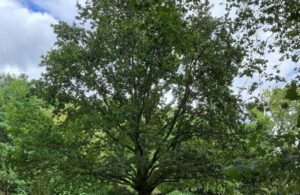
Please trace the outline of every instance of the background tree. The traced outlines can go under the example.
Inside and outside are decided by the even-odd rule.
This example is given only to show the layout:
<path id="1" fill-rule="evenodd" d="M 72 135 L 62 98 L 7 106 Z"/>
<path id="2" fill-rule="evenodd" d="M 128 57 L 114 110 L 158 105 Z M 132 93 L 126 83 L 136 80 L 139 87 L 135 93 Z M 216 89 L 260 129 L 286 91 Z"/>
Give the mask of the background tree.
<path id="1" fill-rule="evenodd" d="M 298 151 L 300 115 L 298 106 L 300 98 L 297 91 L 299 87 L 299 75 L 295 74 L 295 78 L 283 89 L 271 91 L 264 95 L 264 99 L 257 101 L 259 110 L 252 112 L 254 121 L 256 121 L 254 134 L 251 143 L 253 143 L 249 149 L 256 148 L 254 151 L 261 151 L 260 159 L 258 162 L 262 167 L 251 165 L 252 171 L 259 173 L 261 177 L 255 176 L 256 179 L 261 178 L 261 181 L 269 193 L 273 192 L 290 193 L 295 193 L 299 191 L 299 182 L 297 182 L 299 175 L 299 155 Z M 273 77 L 264 73 L 267 67 L 264 54 L 269 53 L 277 52 L 281 55 L 279 61 L 299 63 L 300 35 L 300 2 L 293 0 L 274 1 L 270 0 L 265 0 L 253 1 L 249 0 L 243 1 L 227 0 L 227 12 L 236 14 L 233 20 L 234 27 L 232 32 L 236 32 L 240 37 L 240 43 L 247 45 L 246 49 L 248 54 L 248 58 L 257 59 L 261 60 L 249 60 L 252 65 L 250 70 L 246 68 L 243 73 L 248 76 L 252 76 L 256 72 L 266 76 L 270 81 L 271 79 L 282 80 L 278 77 Z M 271 64 L 274 68 L 278 68 L 278 64 Z M 297 66 L 293 72 L 300 71 Z M 263 143 L 266 145 L 260 146 L 256 143 Z M 254 186 L 253 180 L 249 186 Z M 259 62 L 258 64 L 252 62 Z"/>
<path id="2" fill-rule="evenodd" d="M 267 80 L 271 80 L 275 79 L 281 81 L 286 78 L 281 78 L 274 72 L 267 74 L 266 70 L 267 66 L 265 55 L 267 53 L 279 53 L 279 60 L 289 63 L 299 63 L 300 41 L 300 2 L 297 0 L 282 0 L 278 1 L 268 0 L 247 0 L 243 1 L 231 0 L 227 0 L 227 5 L 226 7 L 228 16 L 230 16 L 233 21 L 232 32 L 235 32 L 240 43 L 244 44 L 247 51 L 248 60 L 249 62 L 242 75 L 252 76 L 254 73 L 258 73 L 262 76 L 265 76 Z M 280 62 L 272 65 L 273 69 L 277 69 L 280 63 Z M 300 71 L 296 66 L 296 71 Z"/>
<path id="3" fill-rule="evenodd" d="M 52 113 L 53 109 L 40 99 L 33 95 L 34 87 L 33 82 L 28 81 L 26 76 L 22 75 L 18 77 L 7 75 L 1 75 L 0 80 L 0 123 L 1 127 L 0 146 L 0 191 L 6 194 L 33 194 L 31 195 L 41 194 L 45 195 L 50 194 L 79 194 L 84 192 L 89 192 L 94 193 L 96 190 L 92 187 L 85 184 L 76 178 L 71 179 L 64 177 L 56 167 L 58 163 L 62 161 L 62 156 L 57 149 L 62 139 L 63 135 L 57 133 L 56 127 L 62 117 L 58 117 Z M 109 193 L 113 191 L 111 186 L 101 189 L 101 192 Z"/>
<path id="4" fill-rule="evenodd" d="M 229 88 L 238 71 L 242 56 L 241 48 L 236 46 L 224 24 L 208 15 L 208 3 L 198 2 L 162 0 L 154 1 L 88 1 L 84 7 L 80 7 L 78 19 L 84 26 L 70 26 L 62 22 L 54 26 L 57 37 L 56 47 L 44 57 L 42 64 L 46 69 L 42 82 L 44 98 L 57 107 L 55 112 L 64 118 L 58 127 L 59 131 L 64 134 L 60 146 L 66 162 L 61 170 L 74 177 L 87 176 L 96 180 L 112 182 L 131 187 L 141 194 L 149 194 L 161 183 L 178 181 L 191 178 L 224 178 L 222 169 L 228 162 L 226 147 L 229 143 L 234 143 L 236 133 L 239 129 L 239 107 Z"/>
<path id="5" fill-rule="evenodd" d="M 299 177 L 299 162 L 300 158 L 299 149 L 299 128 L 298 124 L 299 110 L 299 101 L 290 101 L 285 98 L 287 93 L 290 89 L 288 88 L 265 91 L 264 95 L 258 105 L 253 103 L 249 105 L 250 111 L 250 121 L 245 124 L 246 137 L 242 138 L 242 142 L 244 142 L 244 147 L 240 150 L 241 154 L 239 154 L 234 166 L 227 169 L 227 172 L 231 178 L 235 178 L 238 183 L 241 183 L 241 191 L 246 194 L 263 193 L 274 193 L 293 194 L 298 192 L 300 188 Z"/>
<path id="6" fill-rule="evenodd" d="M 4 75 L 0 75 L 0 193 L 1 191 L 5 194 L 9 194 L 14 193 L 23 194 L 25 193 L 26 181 L 19 177 L 13 166 L 11 161 L 11 157 L 15 149 L 13 140 L 11 135 L 9 131 L 9 127 L 7 123 L 6 116 L 6 108 L 8 104 L 12 102 L 19 103 L 19 94 L 22 94 L 24 90 L 23 89 L 28 86 L 25 83 L 26 76 L 22 75 L 17 79 L 11 76 Z"/>

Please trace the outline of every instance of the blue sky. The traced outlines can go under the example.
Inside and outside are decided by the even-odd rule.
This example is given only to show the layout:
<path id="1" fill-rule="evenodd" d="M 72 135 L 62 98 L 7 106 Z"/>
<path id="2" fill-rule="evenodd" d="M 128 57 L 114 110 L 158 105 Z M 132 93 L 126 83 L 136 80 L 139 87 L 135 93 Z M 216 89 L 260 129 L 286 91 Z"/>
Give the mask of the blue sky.
<path id="1" fill-rule="evenodd" d="M 30 0 L 20 0 L 20 1 L 22 4 L 24 6 L 30 10 L 34 12 L 39 12 L 43 13 L 47 11 L 46 10 L 38 5 L 34 2 Z"/>
<path id="2" fill-rule="evenodd" d="M 34 12 L 47 13 L 53 17 L 58 20 L 63 20 L 69 23 L 71 23 L 73 20 L 76 14 L 77 10 L 76 5 L 77 1 L 82 4 L 85 0 L 18 0 L 23 6 L 30 10 Z"/>

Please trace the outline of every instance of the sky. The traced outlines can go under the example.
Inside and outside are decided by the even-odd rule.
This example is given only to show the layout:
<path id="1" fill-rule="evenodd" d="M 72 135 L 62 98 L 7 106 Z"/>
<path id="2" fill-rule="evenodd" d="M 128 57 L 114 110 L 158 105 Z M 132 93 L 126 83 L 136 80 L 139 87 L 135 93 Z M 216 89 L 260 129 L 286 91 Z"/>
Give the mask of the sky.
<path id="1" fill-rule="evenodd" d="M 65 21 L 71 24 L 76 14 L 77 10 L 76 5 L 77 0 L 0 0 L 0 73 L 11 73 L 15 74 L 26 73 L 31 78 L 37 78 L 40 76 L 42 69 L 39 65 L 42 55 L 44 55 L 53 47 L 56 37 L 50 24 L 55 24 L 59 21 Z"/>
<path id="2" fill-rule="evenodd" d="M 39 65 L 42 55 L 44 55 L 53 47 L 56 37 L 50 24 L 55 24 L 59 21 L 64 21 L 71 24 L 77 12 L 76 4 L 78 0 L 0 0 L 0 73 L 11 73 L 15 74 L 26 73 L 31 78 L 39 78 L 41 73 L 43 70 Z M 281 68 L 281 75 L 291 79 L 292 76 L 295 65 L 288 62 Z M 212 14 L 217 17 L 224 15 L 224 5 L 219 5 L 223 0 L 213 0 L 215 5 L 212 10 Z M 236 79 L 234 86 L 243 86 L 249 80 L 243 79 Z M 276 54 L 266 56 L 273 63 L 276 58 Z M 80 4 L 86 0 L 79 0 Z"/>

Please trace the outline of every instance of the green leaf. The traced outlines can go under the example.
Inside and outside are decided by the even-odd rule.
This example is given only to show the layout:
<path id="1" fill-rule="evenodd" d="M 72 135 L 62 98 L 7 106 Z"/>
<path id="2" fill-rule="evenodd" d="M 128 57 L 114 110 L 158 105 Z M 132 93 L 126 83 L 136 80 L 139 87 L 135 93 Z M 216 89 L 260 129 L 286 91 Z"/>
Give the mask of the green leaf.
<path id="1" fill-rule="evenodd" d="M 235 167 L 231 166 L 232 167 L 228 167 L 225 171 L 226 175 L 231 179 L 239 179 L 240 177 L 240 173 L 239 172 Z"/>
<path id="2" fill-rule="evenodd" d="M 300 113 L 298 113 L 297 121 L 297 125 L 296 125 L 299 129 L 300 127 Z"/>
<path id="3" fill-rule="evenodd" d="M 290 108 L 289 107 L 288 103 L 286 102 L 282 104 L 281 103 L 281 108 L 286 109 Z"/>
<path id="4" fill-rule="evenodd" d="M 298 86 L 297 86 L 296 82 L 292 82 L 290 86 L 288 88 L 286 92 L 286 94 L 285 98 L 289 100 L 299 100 L 300 96 L 298 95 L 297 90 Z"/>

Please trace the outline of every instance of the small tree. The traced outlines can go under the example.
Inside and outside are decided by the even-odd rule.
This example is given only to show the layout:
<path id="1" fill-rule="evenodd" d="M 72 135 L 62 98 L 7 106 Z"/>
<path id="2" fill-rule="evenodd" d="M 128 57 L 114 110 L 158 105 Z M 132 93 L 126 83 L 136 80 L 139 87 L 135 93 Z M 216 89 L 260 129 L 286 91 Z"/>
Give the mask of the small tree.
<path id="1" fill-rule="evenodd" d="M 233 79 L 236 75 L 242 58 L 241 49 L 237 46 L 223 24 L 209 15 L 208 4 L 197 1 L 175 1 L 171 0 L 143 1 L 100 0 L 102 1 L 88 1 L 84 7 L 79 7 L 78 25 L 70 26 L 62 22 L 54 26 L 57 37 L 56 47 L 44 57 L 42 64 L 46 69 L 43 79 L 45 97 L 57 107 L 57 113 L 63 117 L 58 128 L 63 134 L 62 150 L 65 155 L 65 163 L 63 169 L 71 176 L 86 176 L 131 187 L 141 194 L 150 194 L 160 184 L 166 182 L 175 182 L 181 180 L 213 177 L 218 178 L 223 177 L 222 168 L 226 163 L 226 145 L 234 140 L 234 135 L 238 125 L 239 116 L 236 98 L 231 93 L 230 87 Z"/>

